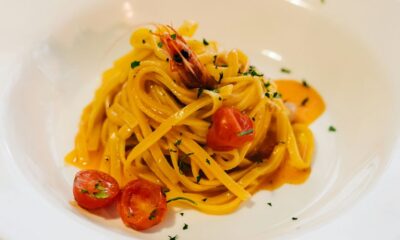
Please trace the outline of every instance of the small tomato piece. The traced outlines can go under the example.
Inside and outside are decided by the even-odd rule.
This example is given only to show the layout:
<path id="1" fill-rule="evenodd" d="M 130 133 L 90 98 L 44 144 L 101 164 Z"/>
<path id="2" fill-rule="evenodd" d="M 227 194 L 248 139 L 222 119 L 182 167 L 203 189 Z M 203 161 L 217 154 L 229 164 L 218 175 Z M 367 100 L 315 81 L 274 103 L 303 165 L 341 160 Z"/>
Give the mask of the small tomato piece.
<path id="1" fill-rule="evenodd" d="M 79 206 L 86 209 L 95 209 L 103 207 L 109 205 L 115 199 L 119 192 L 119 184 L 113 177 L 106 173 L 95 170 L 82 170 L 75 175 L 73 187 L 73 191 L 74 197 Z"/>
<path id="2" fill-rule="evenodd" d="M 162 191 L 161 187 L 158 185 L 143 179 L 137 179 L 128 183 L 123 189 L 117 205 L 120 216 L 125 225 L 139 231 L 141 230 L 145 230 L 161 222 L 163 219 L 167 210 L 166 198 Z"/>
<path id="3" fill-rule="evenodd" d="M 219 151 L 227 151 L 241 147 L 247 142 L 253 141 L 255 135 L 253 127 L 253 122 L 246 114 L 242 113 L 237 109 L 232 107 L 227 107 L 223 106 L 217 110 L 214 114 L 212 118 L 212 125 L 208 131 L 207 138 L 207 145 L 214 150 Z"/>

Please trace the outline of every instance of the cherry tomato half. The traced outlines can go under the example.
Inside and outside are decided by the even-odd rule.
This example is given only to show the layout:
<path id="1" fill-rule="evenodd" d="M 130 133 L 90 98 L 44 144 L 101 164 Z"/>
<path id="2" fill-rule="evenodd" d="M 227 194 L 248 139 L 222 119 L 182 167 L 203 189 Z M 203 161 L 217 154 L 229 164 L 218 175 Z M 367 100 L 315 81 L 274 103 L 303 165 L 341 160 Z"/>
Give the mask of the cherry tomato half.
<path id="1" fill-rule="evenodd" d="M 217 110 L 214 114 L 212 118 L 212 127 L 208 130 L 207 139 L 207 145 L 214 150 L 221 151 L 228 151 L 243 146 L 247 142 L 254 140 L 254 134 L 253 123 L 251 119 L 245 114 L 241 113 L 239 110 L 232 107 L 227 107 L 223 106 Z"/>
<path id="2" fill-rule="evenodd" d="M 163 219 L 167 210 L 166 198 L 160 186 L 143 179 L 137 179 L 128 183 L 123 189 L 117 205 L 119 214 L 125 225 L 136 230 L 145 230 L 161 222 Z"/>
<path id="3" fill-rule="evenodd" d="M 111 176 L 103 172 L 95 170 L 84 170 L 80 171 L 75 175 L 73 187 L 73 191 L 74 197 L 78 205 L 86 209 L 95 209 L 103 207 L 108 205 L 115 199 L 119 192 L 119 186 L 117 181 Z"/>

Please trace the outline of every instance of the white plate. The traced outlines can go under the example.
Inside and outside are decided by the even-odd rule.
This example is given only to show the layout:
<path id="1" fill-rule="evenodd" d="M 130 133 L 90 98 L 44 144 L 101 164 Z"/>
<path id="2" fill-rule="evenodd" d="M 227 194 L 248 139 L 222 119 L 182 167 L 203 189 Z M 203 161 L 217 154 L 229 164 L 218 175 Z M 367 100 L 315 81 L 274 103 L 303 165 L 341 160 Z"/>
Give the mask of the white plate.
<path id="1" fill-rule="evenodd" d="M 5 210 L 11 224 L 25 218 L 40 219 L 33 226 L 45 232 L 44 222 L 63 230 L 61 238 L 75 237 L 145 239 L 168 239 L 168 235 L 178 234 L 180 239 L 266 239 L 285 236 L 297 236 L 334 217 L 351 205 L 376 182 L 389 161 L 399 135 L 399 97 L 396 93 L 400 88 L 398 77 L 400 28 L 399 1 L 327 1 L 324 5 L 320 1 L 282 0 L 256 1 L 164 1 L 148 0 L 86 3 L 57 6 L 48 5 L 50 1 L 41 1 L 43 9 L 36 8 L 37 14 L 63 15 L 53 25 L 43 21 L 35 26 L 47 25 L 42 36 L 20 55 L 12 71 L 12 76 L 4 87 L 1 105 L 1 138 L 3 158 L 8 160 L 0 172 L 12 176 L 13 183 L 1 182 L 0 188 L 11 194 L 4 201 L 12 200 L 11 207 Z M 311 177 L 305 184 L 298 186 L 285 186 L 273 192 L 260 192 L 233 214 L 222 216 L 210 216 L 184 209 L 185 217 L 171 212 L 163 223 L 151 231 L 140 233 L 125 228 L 118 219 L 107 220 L 84 212 L 70 205 L 73 168 L 64 165 L 63 158 L 72 145 L 81 111 L 92 97 L 99 83 L 99 76 L 117 58 L 129 49 L 128 41 L 130 32 L 139 24 L 150 22 L 171 23 L 177 27 L 185 19 L 193 19 L 201 23 L 197 37 L 217 40 L 224 49 L 239 48 L 249 55 L 251 62 L 273 78 L 285 77 L 305 79 L 320 91 L 327 104 L 327 113 L 312 126 L 316 137 L 317 149 Z M 8 228 L 5 221 L 0 227 L 0 237 L 25 238 L 23 233 Z M 19 201 L 26 202 L 31 197 L 42 204 L 36 209 L 21 211 Z M 290 68 L 294 74 L 287 76 L 280 73 L 280 67 Z M 335 134 L 328 131 L 328 125 L 334 125 L 338 130 Z M 190 224 L 188 231 L 181 230 L 184 223 Z M 57 221 L 53 222 L 51 215 L 58 215 Z M 14 190 L 11 186 L 21 187 Z"/>

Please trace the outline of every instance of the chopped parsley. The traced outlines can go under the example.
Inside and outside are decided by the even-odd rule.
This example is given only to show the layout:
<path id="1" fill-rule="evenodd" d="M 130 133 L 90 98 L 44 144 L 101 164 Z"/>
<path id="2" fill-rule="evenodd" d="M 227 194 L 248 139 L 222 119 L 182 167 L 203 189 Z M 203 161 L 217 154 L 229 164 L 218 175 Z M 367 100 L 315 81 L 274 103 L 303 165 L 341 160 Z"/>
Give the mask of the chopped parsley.
<path id="1" fill-rule="evenodd" d="M 157 209 L 154 209 L 150 214 L 148 218 L 150 220 L 154 220 L 156 218 L 157 214 Z"/>
<path id="2" fill-rule="evenodd" d="M 184 200 L 189 202 L 195 205 L 197 205 L 197 203 L 191 199 L 184 197 L 177 197 L 167 200 L 167 204 L 168 203 L 179 200 Z"/>
<path id="3" fill-rule="evenodd" d="M 248 135 L 254 132 L 254 130 L 253 129 L 249 129 L 238 133 L 237 136 L 241 137 L 242 136 Z"/>
<path id="4" fill-rule="evenodd" d="M 163 44 L 162 42 L 158 42 L 157 45 L 159 48 L 162 48 Z"/>
<path id="5" fill-rule="evenodd" d="M 219 74 L 219 78 L 218 83 L 221 83 L 222 80 L 224 75 L 223 72 L 220 72 Z"/>
<path id="6" fill-rule="evenodd" d="M 257 71 L 255 67 L 255 66 L 250 65 L 249 68 L 250 69 L 246 72 L 242 74 L 244 75 L 248 75 L 261 77 L 265 75 L 262 73 L 257 72 Z"/>
<path id="7" fill-rule="evenodd" d="M 331 132 L 336 132 L 336 128 L 333 126 L 329 126 L 328 130 Z"/>
<path id="8" fill-rule="evenodd" d="M 265 83 L 264 84 L 265 88 L 267 88 L 272 84 L 269 82 Z"/>
<path id="9" fill-rule="evenodd" d="M 206 47 L 207 45 L 208 47 L 209 43 L 204 37 L 203 39 L 203 43 Z"/>
<path id="10" fill-rule="evenodd" d="M 131 64 L 131 69 L 135 69 L 133 68 L 140 66 L 140 61 L 133 61 Z"/>
<path id="11" fill-rule="evenodd" d="M 283 96 L 278 92 L 274 92 L 273 94 L 273 98 L 280 98 Z"/>
<path id="12" fill-rule="evenodd" d="M 179 214 L 182 216 L 184 216 L 184 213 L 182 212 Z"/>
<path id="13" fill-rule="evenodd" d="M 209 199 L 207 198 L 203 198 L 202 201 L 205 202 Z"/>
<path id="14" fill-rule="evenodd" d="M 291 70 L 287 68 L 281 68 L 281 72 L 283 73 L 290 74 L 291 72 Z"/>
<path id="15" fill-rule="evenodd" d="M 185 223 L 182 229 L 185 230 L 189 229 L 188 228 L 188 224 Z"/>
<path id="16" fill-rule="evenodd" d="M 182 143 L 182 139 L 180 139 L 176 140 L 176 142 L 174 144 L 174 146 L 178 146 Z"/>
<path id="17" fill-rule="evenodd" d="M 176 235 L 172 237 L 168 235 L 169 239 L 170 240 L 177 240 L 178 239 L 178 235 Z"/>
<path id="18" fill-rule="evenodd" d="M 206 162 L 209 166 L 211 163 L 209 159 L 206 159 Z"/>
<path id="19" fill-rule="evenodd" d="M 146 42 L 146 40 L 144 39 L 142 39 L 142 43 L 145 44 Z"/>
<path id="20" fill-rule="evenodd" d="M 267 204 L 272 207 L 272 203 L 270 202 L 267 203 Z"/>
<path id="21" fill-rule="evenodd" d="M 172 149 L 168 149 L 169 152 L 177 152 L 177 150 Z"/>
<path id="22" fill-rule="evenodd" d="M 199 183 L 201 179 L 201 175 L 199 174 L 196 178 L 196 183 L 198 184 Z"/>
<path id="23" fill-rule="evenodd" d="M 293 222 L 294 221 L 298 220 L 298 218 L 296 217 L 292 217 Z"/>
<path id="24" fill-rule="evenodd" d="M 216 65 L 217 55 L 214 55 L 213 58 L 213 64 Z"/>
<path id="25" fill-rule="evenodd" d="M 176 40 L 177 35 L 175 34 L 171 34 L 171 38 L 174 40 Z"/>
<path id="26" fill-rule="evenodd" d="M 203 92 L 205 90 L 203 88 L 199 88 L 197 94 L 197 98 L 199 98 Z"/>
<path id="27" fill-rule="evenodd" d="M 301 103 L 301 106 L 304 106 L 308 103 L 309 99 L 308 97 L 307 97 L 303 99 Z"/>
<path id="28" fill-rule="evenodd" d="M 302 85 L 307 88 L 311 87 L 310 86 L 307 82 L 307 81 L 303 79 L 302 81 Z"/>
<path id="29" fill-rule="evenodd" d="M 270 94 L 271 93 L 267 92 L 265 94 L 266 97 L 270 98 Z"/>

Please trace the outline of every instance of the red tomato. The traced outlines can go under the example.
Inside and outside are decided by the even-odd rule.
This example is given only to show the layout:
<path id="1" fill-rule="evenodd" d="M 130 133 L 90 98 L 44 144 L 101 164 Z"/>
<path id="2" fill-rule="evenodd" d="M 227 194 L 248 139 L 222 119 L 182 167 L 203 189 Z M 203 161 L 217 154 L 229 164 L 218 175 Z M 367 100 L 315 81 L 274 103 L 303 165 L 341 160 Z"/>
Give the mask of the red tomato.
<path id="1" fill-rule="evenodd" d="M 242 113 L 238 110 L 232 107 L 225 107 L 223 106 L 217 110 L 214 114 L 212 118 L 212 123 L 211 127 L 208 131 L 207 138 L 207 145 L 214 150 L 221 151 L 226 151 L 241 147 L 247 142 L 254 140 L 254 135 L 253 122 L 247 115 Z"/>
<path id="2" fill-rule="evenodd" d="M 128 183 L 124 188 L 118 202 L 118 211 L 125 225 L 136 230 L 145 230 L 161 222 L 163 219 L 167 209 L 166 197 L 165 197 L 160 186 L 142 179 L 137 179 Z"/>
<path id="3" fill-rule="evenodd" d="M 74 180 L 73 191 L 74 197 L 78 205 L 86 209 L 95 209 L 103 207 L 108 205 L 115 199 L 119 192 L 119 186 L 117 181 L 111 176 L 103 172 L 95 170 L 84 170 L 78 172 L 75 176 Z"/>

